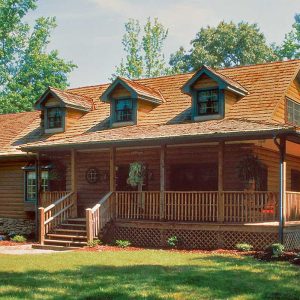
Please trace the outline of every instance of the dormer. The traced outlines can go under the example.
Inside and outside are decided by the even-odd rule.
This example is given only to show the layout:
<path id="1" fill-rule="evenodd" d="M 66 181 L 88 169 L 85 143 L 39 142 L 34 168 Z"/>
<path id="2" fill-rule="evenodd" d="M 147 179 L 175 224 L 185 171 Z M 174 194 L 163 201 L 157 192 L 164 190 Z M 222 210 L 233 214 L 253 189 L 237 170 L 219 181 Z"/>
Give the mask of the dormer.
<path id="1" fill-rule="evenodd" d="M 204 121 L 224 118 L 226 112 L 230 107 L 233 104 L 241 98 L 248 94 L 247 90 L 237 82 L 206 66 L 202 66 L 183 86 L 182 89 L 183 93 L 190 95 L 192 98 L 192 120 L 197 121 Z"/>
<path id="2" fill-rule="evenodd" d="M 110 123 L 111 127 L 118 127 L 138 124 L 139 121 L 144 115 L 163 102 L 163 98 L 159 91 L 153 89 L 149 87 L 134 81 L 119 77 L 117 77 L 110 85 L 101 96 L 100 98 L 102 101 L 110 103 Z"/>
<path id="3" fill-rule="evenodd" d="M 88 97 L 75 94 L 71 92 L 64 91 L 51 87 L 50 86 L 35 104 L 34 107 L 42 112 L 41 115 L 41 125 L 44 129 L 44 133 L 49 134 L 59 133 L 63 132 L 77 120 L 85 114 L 90 111 L 94 109 L 94 104 L 92 99 Z"/>

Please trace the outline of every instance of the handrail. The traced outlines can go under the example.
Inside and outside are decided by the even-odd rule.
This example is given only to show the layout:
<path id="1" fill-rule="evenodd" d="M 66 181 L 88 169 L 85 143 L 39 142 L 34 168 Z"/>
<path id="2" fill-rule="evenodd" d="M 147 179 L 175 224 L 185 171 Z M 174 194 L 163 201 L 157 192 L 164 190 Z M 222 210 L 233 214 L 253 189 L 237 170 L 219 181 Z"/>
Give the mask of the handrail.
<path id="1" fill-rule="evenodd" d="M 53 203 L 45 208 L 41 207 L 39 208 L 40 226 L 40 242 L 43 246 L 46 235 L 51 231 L 51 230 L 59 225 L 69 218 L 73 217 L 77 214 L 74 208 L 76 209 L 76 194 L 73 192 L 68 192 L 66 195 L 57 200 Z"/>
<path id="2" fill-rule="evenodd" d="M 101 200 L 92 208 L 90 208 L 86 209 L 86 218 L 87 238 L 87 242 L 91 242 L 94 238 L 98 237 L 105 225 L 113 219 L 114 215 L 114 197 L 115 193 L 113 192 L 109 192 L 101 198 Z"/>

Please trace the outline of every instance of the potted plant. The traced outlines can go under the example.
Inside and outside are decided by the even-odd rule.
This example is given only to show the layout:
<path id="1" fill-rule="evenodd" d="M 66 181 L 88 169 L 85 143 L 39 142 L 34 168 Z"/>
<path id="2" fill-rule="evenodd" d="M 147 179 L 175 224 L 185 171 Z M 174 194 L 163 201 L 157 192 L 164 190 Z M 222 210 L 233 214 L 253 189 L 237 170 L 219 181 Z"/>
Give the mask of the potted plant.
<path id="1" fill-rule="evenodd" d="M 127 183 L 133 187 L 137 187 L 139 192 L 140 192 L 138 197 L 139 203 L 139 207 L 143 209 L 144 209 L 145 204 L 144 203 L 144 199 L 142 195 L 142 190 L 145 180 L 146 173 L 146 169 L 145 165 L 141 162 L 134 162 L 130 164 L 128 177 L 127 182 Z"/>
<path id="2" fill-rule="evenodd" d="M 247 155 L 246 157 L 239 162 L 238 169 L 239 178 L 245 183 L 245 189 L 248 190 L 254 190 L 259 189 L 262 181 L 263 172 L 263 168 L 264 168 L 262 163 L 257 156 L 253 155 Z"/>

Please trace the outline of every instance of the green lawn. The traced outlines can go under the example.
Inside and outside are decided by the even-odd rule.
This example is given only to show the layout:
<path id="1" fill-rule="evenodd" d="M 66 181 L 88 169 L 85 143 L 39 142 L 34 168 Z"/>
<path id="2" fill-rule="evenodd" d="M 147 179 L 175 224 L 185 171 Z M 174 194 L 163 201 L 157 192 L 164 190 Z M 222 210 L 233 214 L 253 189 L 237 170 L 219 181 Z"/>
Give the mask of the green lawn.
<path id="1" fill-rule="evenodd" d="M 251 258 L 222 255 L 189 254 L 155 250 L 144 250 L 146 251 L 96 252 L 74 252 L 39 255 L 24 255 L 20 256 L 0 255 L 1 272 L 0 277 L 0 299 L 6 299 L 154 299 L 274 299 L 300 299 L 300 268 L 286 263 L 269 263 L 259 262 Z"/>

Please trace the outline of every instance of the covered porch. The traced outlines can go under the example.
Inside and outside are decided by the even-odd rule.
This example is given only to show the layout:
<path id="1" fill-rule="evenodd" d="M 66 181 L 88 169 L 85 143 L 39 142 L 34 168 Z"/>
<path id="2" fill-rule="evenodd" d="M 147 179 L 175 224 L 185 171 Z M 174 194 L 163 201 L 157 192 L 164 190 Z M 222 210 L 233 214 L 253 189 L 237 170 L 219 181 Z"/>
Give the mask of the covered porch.
<path id="1" fill-rule="evenodd" d="M 90 241 L 108 232 L 114 237 L 137 241 L 151 239 L 159 239 L 161 245 L 171 233 L 196 235 L 193 241 L 203 234 L 213 240 L 218 236 L 218 243 L 222 244 L 220 232 L 236 236 L 231 240 L 245 242 L 250 235 L 252 240 L 259 239 L 268 242 L 280 241 L 299 245 L 300 231 L 300 192 L 296 191 L 291 172 L 300 171 L 300 161 L 298 145 L 281 138 L 279 148 L 270 140 L 228 141 L 201 143 L 160 145 L 82 149 L 74 149 L 70 152 L 64 152 L 66 164 L 66 191 L 48 191 L 41 193 L 39 215 L 40 223 L 40 240 L 43 245 L 49 234 L 69 219 L 81 218 L 85 223 L 85 241 Z M 238 178 L 237 165 L 240 159 L 250 153 L 254 154 L 267 166 L 267 171 L 264 186 L 260 188 L 246 189 L 242 180 Z M 134 190 L 126 185 L 129 163 L 142 160 L 147 166 L 147 179 L 142 191 Z M 93 183 L 87 182 L 87 171 L 95 170 L 94 176 L 99 178 Z M 115 227 L 113 231 L 106 230 L 111 226 Z M 198 180 L 193 177 L 202 174 Z M 41 158 L 49 153 L 42 153 Z M 193 247 L 197 247 L 197 243 L 193 243 Z"/>

